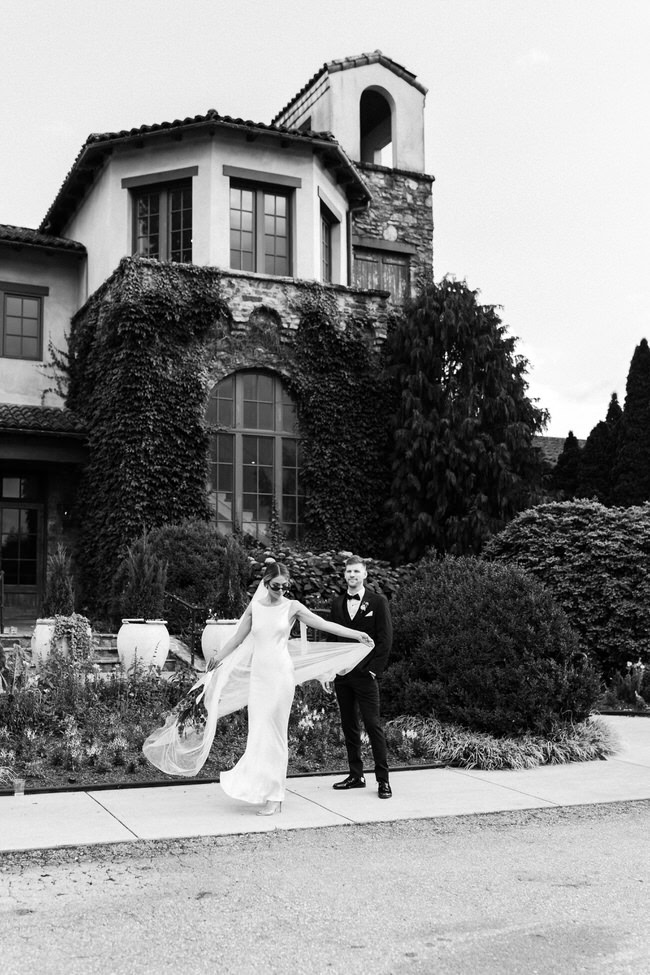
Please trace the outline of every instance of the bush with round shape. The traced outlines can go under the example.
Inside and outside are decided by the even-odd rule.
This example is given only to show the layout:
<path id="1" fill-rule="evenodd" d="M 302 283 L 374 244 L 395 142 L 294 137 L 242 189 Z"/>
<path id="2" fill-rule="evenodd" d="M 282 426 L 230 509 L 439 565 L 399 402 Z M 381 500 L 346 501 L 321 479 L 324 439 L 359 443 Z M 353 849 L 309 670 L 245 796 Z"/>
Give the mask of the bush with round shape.
<path id="1" fill-rule="evenodd" d="M 392 603 L 395 637 L 391 662 L 382 680 L 383 710 L 388 718 L 402 714 L 431 715 L 443 722 L 452 722 L 496 735 L 517 735 L 529 732 L 544 733 L 561 722 L 585 720 L 599 694 L 599 674 L 581 651 L 567 618 L 544 587 L 517 567 L 488 563 L 478 559 L 448 557 L 443 560 L 424 559 L 417 567 L 408 586 L 401 588 Z"/>
<path id="2" fill-rule="evenodd" d="M 558 603 L 562 606 L 578 636 L 581 648 L 596 660 L 607 678 L 625 670 L 628 661 L 650 662 L 650 505 L 626 508 L 608 508 L 594 501 L 568 501 L 541 505 L 522 513 L 488 543 L 483 553 L 484 558 L 504 564 L 517 565 L 543 582 Z"/>
<path id="3" fill-rule="evenodd" d="M 189 519 L 177 524 L 165 525 L 150 532 L 151 547 L 160 560 L 167 563 L 167 591 L 219 619 L 239 618 L 248 602 L 247 587 L 251 573 L 251 564 L 236 537 L 220 535 L 213 524 L 200 520 Z M 187 610 L 173 600 L 167 600 L 165 609 L 171 632 L 179 632 L 187 622 Z"/>

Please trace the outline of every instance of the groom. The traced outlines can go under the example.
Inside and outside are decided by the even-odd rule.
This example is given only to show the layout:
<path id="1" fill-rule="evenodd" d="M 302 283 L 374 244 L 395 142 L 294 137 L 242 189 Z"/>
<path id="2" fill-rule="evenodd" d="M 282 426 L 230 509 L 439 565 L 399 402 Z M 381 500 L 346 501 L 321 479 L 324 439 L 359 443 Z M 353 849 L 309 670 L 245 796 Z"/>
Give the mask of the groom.
<path id="1" fill-rule="evenodd" d="M 340 710 L 342 728 L 345 739 L 350 772 L 347 778 L 332 787 L 338 791 L 365 787 L 361 749 L 361 736 L 360 715 L 369 738 L 375 765 L 375 774 L 378 784 L 378 796 L 385 800 L 392 796 L 388 771 L 386 740 L 380 716 L 380 702 L 378 680 L 386 665 L 392 642 L 392 624 L 387 600 L 384 596 L 365 588 L 367 569 L 363 559 L 355 555 L 348 558 L 345 564 L 345 578 L 348 592 L 332 600 L 330 620 L 368 634 L 374 641 L 374 649 L 349 673 L 335 678 L 335 690 Z"/>

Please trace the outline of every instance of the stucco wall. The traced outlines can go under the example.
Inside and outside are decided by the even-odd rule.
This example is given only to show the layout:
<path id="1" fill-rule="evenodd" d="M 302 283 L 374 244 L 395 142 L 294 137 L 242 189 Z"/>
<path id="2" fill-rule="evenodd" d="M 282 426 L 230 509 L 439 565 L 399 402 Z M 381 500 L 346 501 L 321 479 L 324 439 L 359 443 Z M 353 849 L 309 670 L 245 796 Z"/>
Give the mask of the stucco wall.
<path id="1" fill-rule="evenodd" d="M 69 331 L 71 317 L 79 307 L 83 273 L 83 258 L 65 253 L 43 252 L 25 247 L 20 250 L 2 246 L 0 250 L 0 280 L 18 284 L 22 283 L 49 288 L 49 295 L 43 297 L 43 328 L 42 361 L 34 361 L 0 357 L 0 401 L 7 404 L 61 406 L 60 397 L 46 392 L 52 385 L 52 378 L 45 375 L 45 368 L 51 360 L 48 349 L 50 340 L 56 349 L 66 349 L 66 336 Z"/>
<path id="2" fill-rule="evenodd" d="M 344 217 L 347 211 L 347 202 L 340 187 L 322 166 L 309 144 L 290 142 L 283 148 L 278 139 L 260 137 L 247 143 L 243 133 L 229 133 L 218 130 L 211 139 L 206 135 L 152 143 L 141 149 L 128 149 L 114 152 L 87 196 L 81 209 L 65 228 L 65 235 L 85 244 L 89 253 L 86 297 L 95 291 L 117 266 L 121 258 L 132 253 L 132 222 L 130 193 L 121 180 L 198 166 L 198 173 L 193 178 L 193 264 L 229 268 L 229 199 L 230 177 L 223 172 L 224 166 L 299 179 L 302 185 L 295 189 L 292 244 L 294 276 L 309 280 L 320 279 L 320 228 L 318 187 L 322 188 Z M 337 252 L 336 281 L 347 283 L 346 228 L 344 218 L 341 227 L 341 245 Z"/>

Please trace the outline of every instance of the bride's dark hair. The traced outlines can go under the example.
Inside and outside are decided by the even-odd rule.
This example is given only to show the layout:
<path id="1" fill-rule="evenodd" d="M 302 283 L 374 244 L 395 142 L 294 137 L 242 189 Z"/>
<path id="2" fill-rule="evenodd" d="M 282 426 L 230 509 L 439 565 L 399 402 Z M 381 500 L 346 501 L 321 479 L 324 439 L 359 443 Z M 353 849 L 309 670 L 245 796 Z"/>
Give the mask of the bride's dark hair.
<path id="1" fill-rule="evenodd" d="M 290 578 L 290 574 L 286 565 L 280 562 L 271 563 L 263 577 L 263 582 L 266 583 L 279 576 L 284 576 L 288 579 Z"/>

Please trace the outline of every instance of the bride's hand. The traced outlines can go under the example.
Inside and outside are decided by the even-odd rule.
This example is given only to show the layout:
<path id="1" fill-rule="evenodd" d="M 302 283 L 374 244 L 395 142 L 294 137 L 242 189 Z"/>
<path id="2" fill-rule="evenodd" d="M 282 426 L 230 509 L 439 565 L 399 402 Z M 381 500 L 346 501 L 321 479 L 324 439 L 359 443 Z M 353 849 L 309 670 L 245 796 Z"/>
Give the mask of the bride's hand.
<path id="1" fill-rule="evenodd" d="M 374 646 L 374 641 L 368 634 L 362 633 L 360 636 L 360 640 L 372 649 Z"/>
<path id="2" fill-rule="evenodd" d="M 209 662 L 206 668 L 207 671 L 211 671 L 219 667 L 222 661 L 215 656 L 214 655 Z"/>

